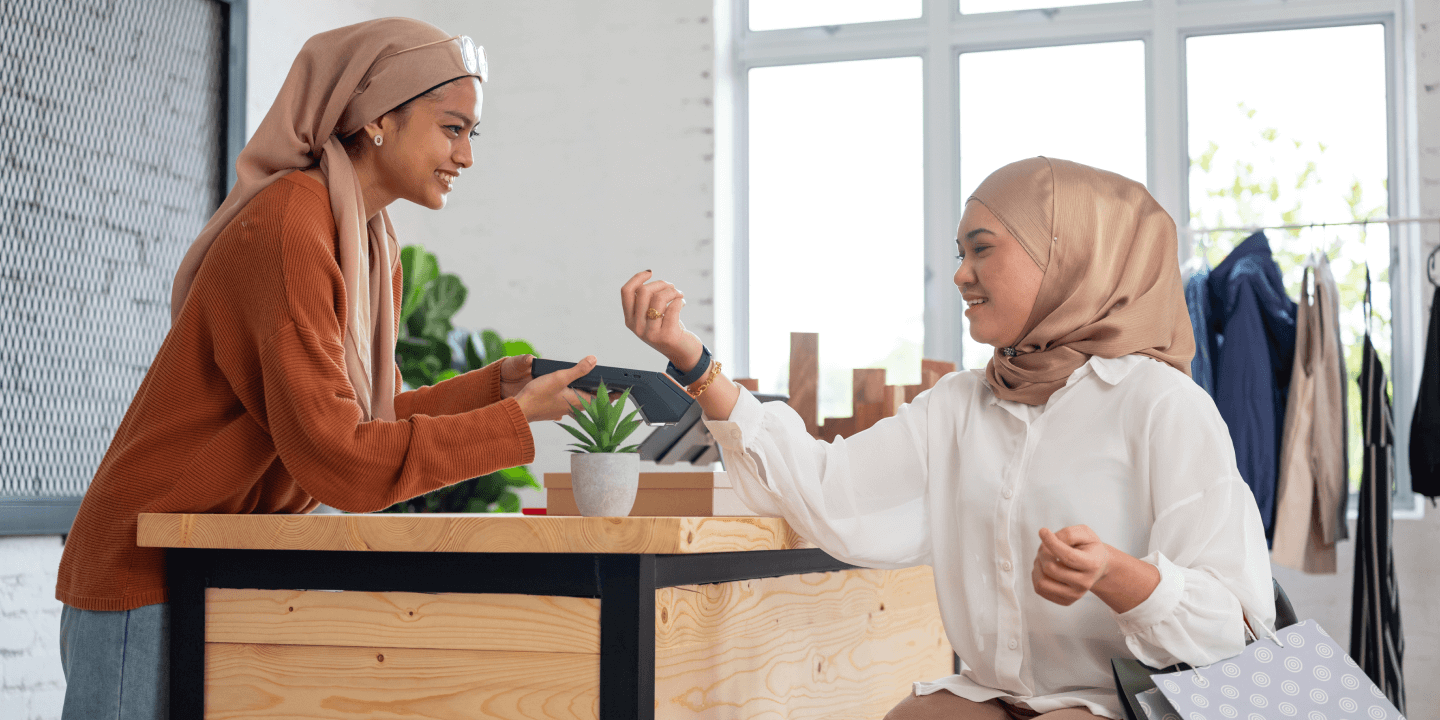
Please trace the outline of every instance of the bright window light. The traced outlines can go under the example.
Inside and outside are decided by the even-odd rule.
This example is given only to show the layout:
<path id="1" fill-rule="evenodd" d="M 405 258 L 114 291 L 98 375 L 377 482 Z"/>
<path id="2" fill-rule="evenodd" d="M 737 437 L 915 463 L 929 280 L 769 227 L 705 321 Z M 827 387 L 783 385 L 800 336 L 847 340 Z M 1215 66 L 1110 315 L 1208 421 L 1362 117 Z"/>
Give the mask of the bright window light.
<path id="1" fill-rule="evenodd" d="M 829 26 L 915 18 L 921 17 L 921 0 L 749 0 L 749 29 L 757 31 L 818 26 Z"/>
<path id="2" fill-rule="evenodd" d="M 1056 8 L 1125 2 L 1130 0 L 960 0 L 959 5 L 961 12 L 965 14 L 973 14 L 1042 9 L 1046 10 Z"/>
<path id="3" fill-rule="evenodd" d="M 1140 41 L 1122 42 L 969 53 L 959 56 L 960 143 L 960 199 L 964 199 L 993 171 L 1013 161 L 1040 155 L 1075 161 L 1114 172 L 1143 183 L 1147 181 L 1147 157 L 1144 44 Z M 992 347 L 974 342 L 966 332 L 964 339 L 964 365 L 982 369 L 994 352 Z"/>
<path id="4" fill-rule="evenodd" d="M 1380 24 L 1328 28 L 1195 37 L 1186 42 L 1188 99 L 1189 197 L 1192 227 L 1238 227 L 1350 221 L 1388 215 L 1388 135 L 1384 29 Z M 1341 341 L 1347 355 L 1350 428 L 1351 482 L 1358 485 L 1360 448 L 1359 392 L 1353 380 L 1360 370 L 1360 345 L 1366 319 L 1360 303 L 1367 263 L 1372 281 L 1372 339 L 1386 367 L 1390 369 L 1390 233 L 1387 225 L 1265 231 L 1292 298 L 1299 297 L 1305 255 L 1317 250 L 1326 251 L 1340 291 Z M 1195 250 L 1212 265 L 1219 263 L 1248 232 L 1199 236 Z"/>
<path id="5" fill-rule="evenodd" d="M 922 60 L 913 57 L 759 68 L 749 71 L 749 298 L 750 374 L 759 380 L 762 391 L 787 392 L 790 331 L 820 333 L 820 412 L 822 417 L 850 417 L 852 368 L 886 367 L 888 384 L 918 384 L 923 328 L 923 217 Z"/>

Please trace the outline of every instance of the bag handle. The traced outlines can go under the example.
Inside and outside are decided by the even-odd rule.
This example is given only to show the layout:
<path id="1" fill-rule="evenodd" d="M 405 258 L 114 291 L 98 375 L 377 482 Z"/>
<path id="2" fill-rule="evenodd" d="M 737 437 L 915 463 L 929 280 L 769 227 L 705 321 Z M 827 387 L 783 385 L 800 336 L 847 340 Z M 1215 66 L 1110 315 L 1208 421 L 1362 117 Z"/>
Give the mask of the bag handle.
<path id="1" fill-rule="evenodd" d="M 1248 638 L 1247 645 L 1251 642 L 1261 639 L 1255 631 L 1251 621 L 1251 613 L 1247 610 L 1242 602 L 1242 617 Z M 1280 647 L 1286 647 L 1280 640 L 1274 631 L 1257 621 L 1257 623 L 1266 634 L 1267 637 L 1273 641 Z"/>

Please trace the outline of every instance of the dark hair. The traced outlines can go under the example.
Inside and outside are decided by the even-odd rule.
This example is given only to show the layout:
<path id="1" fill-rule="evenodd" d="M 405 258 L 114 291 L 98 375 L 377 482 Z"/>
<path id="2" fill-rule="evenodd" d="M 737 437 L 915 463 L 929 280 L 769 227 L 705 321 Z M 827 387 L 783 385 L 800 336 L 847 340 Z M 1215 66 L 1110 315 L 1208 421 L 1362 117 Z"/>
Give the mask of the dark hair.
<path id="1" fill-rule="evenodd" d="M 381 116 L 395 114 L 403 121 L 408 119 L 411 104 L 420 99 L 432 100 L 438 97 L 445 86 L 470 76 L 456 77 L 436 85 L 413 97 L 403 102 Z M 362 129 L 355 132 L 348 136 L 341 138 L 341 143 L 349 155 L 354 156 L 359 152 L 360 147 L 366 139 Z"/>

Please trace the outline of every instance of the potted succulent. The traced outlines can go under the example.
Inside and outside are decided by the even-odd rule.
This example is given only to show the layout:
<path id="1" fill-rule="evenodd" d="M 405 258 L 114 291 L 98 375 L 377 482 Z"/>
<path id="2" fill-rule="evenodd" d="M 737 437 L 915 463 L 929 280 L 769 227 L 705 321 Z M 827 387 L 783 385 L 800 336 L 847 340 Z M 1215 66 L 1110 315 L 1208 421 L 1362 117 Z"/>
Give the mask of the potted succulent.
<path id="1" fill-rule="evenodd" d="M 634 504 L 638 487 L 638 445 L 620 446 L 641 423 L 635 419 L 638 410 L 621 417 L 629 396 L 629 388 L 613 401 L 602 381 L 593 398 L 572 409 L 571 415 L 579 428 L 556 422 L 580 442 L 571 444 L 571 482 L 576 504 L 581 515 L 593 517 L 615 517 L 628 516 Z"/>

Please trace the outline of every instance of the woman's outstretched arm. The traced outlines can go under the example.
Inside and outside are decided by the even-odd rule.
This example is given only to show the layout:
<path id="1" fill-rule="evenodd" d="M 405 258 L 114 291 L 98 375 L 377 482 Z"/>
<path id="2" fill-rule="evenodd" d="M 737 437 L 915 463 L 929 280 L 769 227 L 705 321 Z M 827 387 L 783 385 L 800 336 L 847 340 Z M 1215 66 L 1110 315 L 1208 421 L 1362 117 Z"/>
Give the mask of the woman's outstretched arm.
<path id="1" fill-rule="evenodd" d="M 798 415 L 784 403 L 761 403 L 721 373 L 705 373 L 689 388 L 699 393 L 708 428 L 722 448 L 727 474 L 738 495 L 754 512 L 784 517 L 797 532 L 835 557 L 854 564 L 875 567 L 900 567 L 928 563 L 931 551 L 927 461 L 929 396 L 924 395 L 864 432 L 829 443 L 810 437 Z M 651 274 L 647 270 L 631 278 L 621 289 L 626 324 L 636 335 L 669 358 L 682 372 L 692 370 L 702 354 L 701 342 L 679 321 L 684 295 L 669 282 L 647 281 Z"/>

